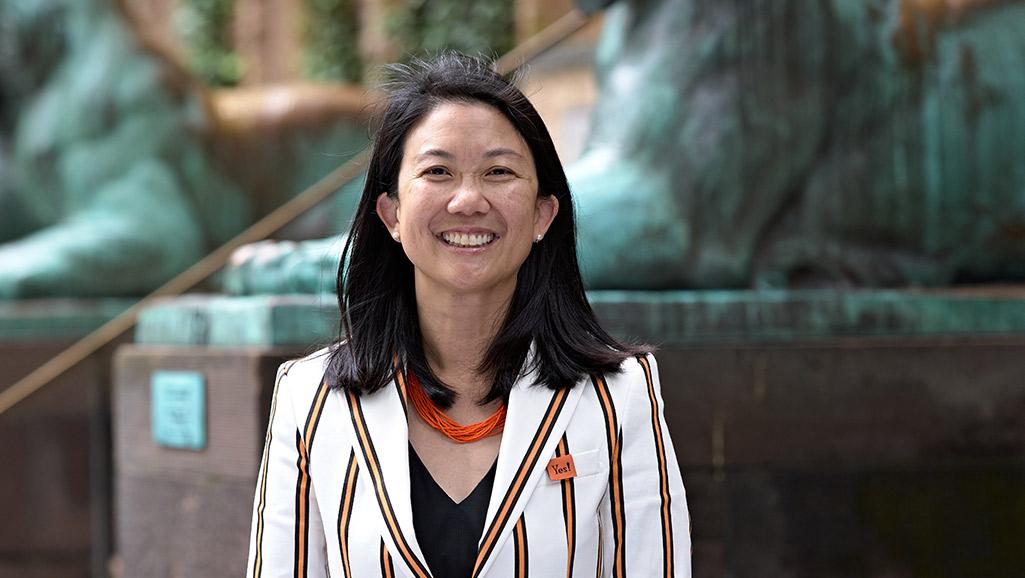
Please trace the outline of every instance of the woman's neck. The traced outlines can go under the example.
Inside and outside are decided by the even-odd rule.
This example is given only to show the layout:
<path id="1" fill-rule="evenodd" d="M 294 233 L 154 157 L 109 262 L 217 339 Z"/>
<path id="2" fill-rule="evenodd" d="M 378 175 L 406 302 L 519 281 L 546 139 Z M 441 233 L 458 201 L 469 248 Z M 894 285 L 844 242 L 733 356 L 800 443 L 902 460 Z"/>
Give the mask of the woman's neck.
<path id="1" fill-rule="evenodd" d="M 490 376 L 482 376 L 477 371 L 490 344 L 501 327 L 511 302 L 514 287 L 480 294 L 456 294 L 423 288 L 425 284 L 417 284 L 416 296 L 421 335 L 423 339 L 425 355 L 435 373 L 458 394 L 456 403 L 475 403 L 485 395 L 491 386 Z"/>

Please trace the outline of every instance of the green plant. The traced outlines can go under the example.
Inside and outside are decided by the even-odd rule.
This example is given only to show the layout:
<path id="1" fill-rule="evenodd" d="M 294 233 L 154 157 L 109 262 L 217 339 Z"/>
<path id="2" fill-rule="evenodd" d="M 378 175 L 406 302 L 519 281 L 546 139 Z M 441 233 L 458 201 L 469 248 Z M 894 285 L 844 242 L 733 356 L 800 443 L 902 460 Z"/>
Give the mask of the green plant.
<path id="1" fill-rule="evenodd" d="M 514 46 L 514 3 L 510 0 L 406 0 L 393 10 L 389 17 L 388 32 L 406 55 L 428 54 L 445 49 L 453 49 L 472 54 L 502 54 Z"/>
<path id="2" fill-rule="evenodd" d="M 307 76 L 314 79 L 357 82 L 362 79 L 363 67 L 359 51 L 359 21 L 356 0 L 305 0 L 306 16 L 305 35 L 305 71 Z"/>
<path id="3" fill-rule="evenodd" d="M 234 16 L 235 0 L 181 0 L 175 16 L 175 29 L 184 42 L 188 68 L 195 74 L 208 84 L 215 86 L 229 86 L 237 84 L 242 74 L 242 63 L 237 53 L 233 50 L 231 38 L 231 26 Z"/>

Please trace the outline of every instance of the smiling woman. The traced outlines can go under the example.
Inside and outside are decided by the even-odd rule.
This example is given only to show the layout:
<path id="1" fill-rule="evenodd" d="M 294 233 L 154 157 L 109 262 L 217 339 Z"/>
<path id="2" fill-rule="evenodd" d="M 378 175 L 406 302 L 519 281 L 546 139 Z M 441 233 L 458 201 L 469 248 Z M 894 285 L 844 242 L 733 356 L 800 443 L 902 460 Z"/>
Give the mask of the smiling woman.
<path id="1" fill-rule="evenodd" d="M 382 191 L 377 200 L 377 212 L 413 265 L 417 293 L 432 302 L 446 294 L 482 299 L 496 304 L 514 293 L 517 273 L 536 239 L 543 236 L 557 213 L 558 201 L 554 195 L 539 195 L 537 177 L 529 147 L 509 120 L 488 104 L 441 103 L 408 134 L 398 179 L 398 195 Z"/>
<path id="2" fill-rule="evenodd" d="M 337 276 L 343 335 L 333 347 L 281 367 L 254 506 L 249 575 L 470 577 L 491 576 L 690 576 L 689 522 L 682 480 L 664 419 L 656 364 L 646 349 L 616 341 L 600 327 L 586 299 L 577 263 L 572 198 L 551 138 L 535 109 L 516 87 L 496 74 L 486 62 L 452 53 L 399 68 L 377 129 L 366 184 L 344 251 L 347 263 Z"/>

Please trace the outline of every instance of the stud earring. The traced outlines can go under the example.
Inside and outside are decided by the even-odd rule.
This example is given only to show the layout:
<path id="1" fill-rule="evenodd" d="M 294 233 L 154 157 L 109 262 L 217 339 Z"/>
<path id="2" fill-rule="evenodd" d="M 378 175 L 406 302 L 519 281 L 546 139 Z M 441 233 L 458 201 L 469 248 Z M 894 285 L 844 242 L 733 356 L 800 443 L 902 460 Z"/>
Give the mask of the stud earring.
<path id="1" fill-rule="evenodd" d="M 543 236 L 542 234 L 538 234 L 535 239 L 535 243 L 539 243 L 543 238 Z"/>
<path id="2" fill-rule="evenodd" d="M 392 238 L 397 242 L 399 241 L 400 237 L 398 230 L 394 230 L 391 234 Z"/>

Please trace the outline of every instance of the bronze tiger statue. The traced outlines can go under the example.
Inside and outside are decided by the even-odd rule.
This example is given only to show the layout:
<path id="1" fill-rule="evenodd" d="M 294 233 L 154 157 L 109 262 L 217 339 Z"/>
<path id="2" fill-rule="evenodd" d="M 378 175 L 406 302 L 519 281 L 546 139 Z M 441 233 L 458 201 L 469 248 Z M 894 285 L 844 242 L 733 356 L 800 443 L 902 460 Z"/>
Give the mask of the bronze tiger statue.
<path id="1" fill-rule="evenodd" d="M 0 3 L 0 298 L 137 296 L 148 293 L 242 230 L 257 217 L 309 185 L 366 145 L 365 118 L 368 99 L 359 88 L 298 85 L 214 92 L 201 85 L 135 28 L 123 0 L 5 0 Z M 337 205 L 346 208 L 346 194 Z"/>
<path id="2" fill-rule="evenodd" d="M 939 285 L 1025 278 L 1025 27 L 1025 3 L 976 0 L 736 0 L 619 1 L 608 9 L 597 57 L 599 95 L 586 152 L 568 171 L 585 220 L 580 247 L 591 286 L 625 288 Z"/>
<path id="3" fill-rule="evenodd" d="M 1025 38 L 1025 2 L 976 0 L 697 0 L 623 1 L 609 5 L 597 54 L 598 97 L 584 154 L 567 169 L 582 221 L 579 242 L 585 280 L 590 288 L 632 289 L 786 287 L 876 287 L 1018 280 L 1025 277 Z M 324 240 L 257 260 L 260 250 L 251 250 L 228 275 L 236 292 L 272 291 L 284 271 L 320 270 L 304 277 L 331 279 L 340 244 Z"/>

